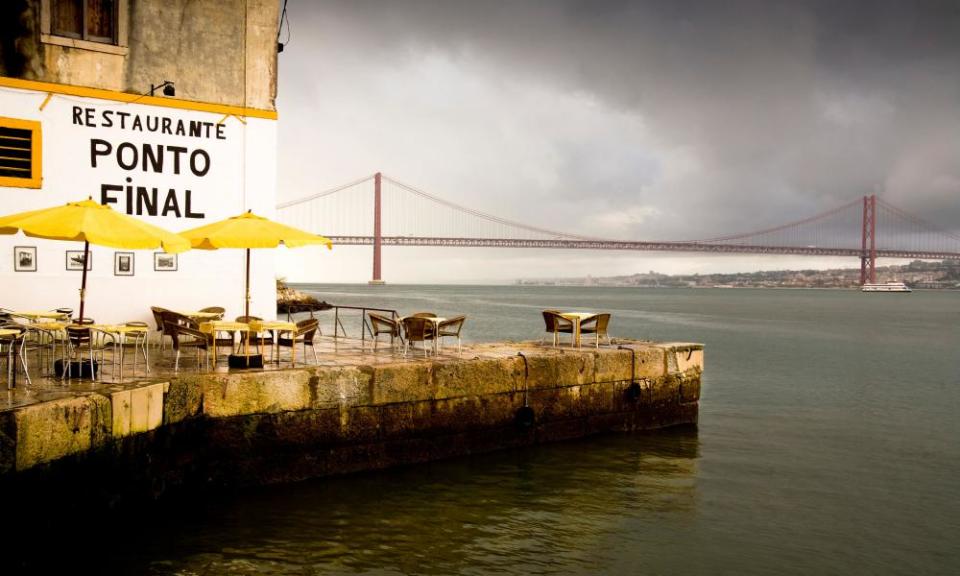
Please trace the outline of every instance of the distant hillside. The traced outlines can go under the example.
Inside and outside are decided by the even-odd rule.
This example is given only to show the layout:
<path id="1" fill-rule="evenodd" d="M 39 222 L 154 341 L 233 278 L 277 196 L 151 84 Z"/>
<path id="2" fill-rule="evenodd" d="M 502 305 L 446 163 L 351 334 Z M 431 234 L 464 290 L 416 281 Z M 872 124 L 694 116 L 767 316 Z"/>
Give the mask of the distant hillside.
<path id="1" fill-rule="evenodd" d="M 844 268 L 827 270 L 789 270 L 715 274 L 673 275 L 660 274 L 653 271 L 625 276 L 545 279 L 520 279 L 517 284 L 534 285 L 619 286 L 656 287 L 706 287 L 719 286 L 752 287 L 839 288 L 853 288 L 859 286 L 860 268 Z M 960 289 L 960 261 L 929 262 L 917 260 L 908 264 L 877 267 L 877 282 L 901 281 L 914 288 L 939 289 Z"/>

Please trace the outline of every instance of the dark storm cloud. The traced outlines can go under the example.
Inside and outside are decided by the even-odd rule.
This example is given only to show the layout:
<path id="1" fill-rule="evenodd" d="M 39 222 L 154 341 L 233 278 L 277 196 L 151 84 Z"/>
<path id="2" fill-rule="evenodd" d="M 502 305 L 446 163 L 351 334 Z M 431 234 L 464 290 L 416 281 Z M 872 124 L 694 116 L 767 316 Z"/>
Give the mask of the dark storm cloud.
<path id="1" fill-rule="evenodd" d="M 401 66 L 433 54 L 484 68 L 485 76 L 596 100 L 614 120 L 636 118 L 647 135 L 646 144 L 624 151 L 622 142 L 556 138 L 557 177 L 542 186 L 558 201 L 557 218 L 572 217 L 582 210 L 616 215 L 638 205 L 663 216 L 622 226 L 617 235 L 637 238 L 706 237 L 784 222 L 836 206 L 873 191 L 913 213 L 954 228 L 960 220 L 960 2 L 852 1 L 798 2 L 711 2 L 547 1 L 461 2 L 424 0 L 292 2 L 290 7 L 293 35 L 290 55 L 283 53 L 281 89 L 303 90 L 302 104 L 324 96 L 308 83 L 329 60 L 341 59 L 353 68 Z M 665 158 L 683 157 L 681 172 Z"/>

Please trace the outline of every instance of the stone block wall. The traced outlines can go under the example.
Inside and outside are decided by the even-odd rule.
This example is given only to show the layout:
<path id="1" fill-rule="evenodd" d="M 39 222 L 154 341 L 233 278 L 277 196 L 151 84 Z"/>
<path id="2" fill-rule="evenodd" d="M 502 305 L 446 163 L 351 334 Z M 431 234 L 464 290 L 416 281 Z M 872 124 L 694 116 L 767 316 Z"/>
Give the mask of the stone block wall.
<path id="1" fill-rule="evenodd" d="M 169 380 L 107 389 L 0 411 L 0 484 L 41 486 L 82 495 L 86 485 L 75 478 L 108 478 L 97 485 L 96 493 L 152 498 L 173 488 L 189 489 L 201 485 L 256 485 L 372 469 L 612 431 L 632 431 L 696 423 L 704 352 L 699 344 L 634 344 L 621 349 L 554 350 L 518 344 L 518 354 L 507 356 L 501 344 L 497 354 L 476 358 L 405 361 L 372 365 L 329 367 L 312 366 L 267 372 L 183 373 Z M 524 405 L 533 411 L 531 420 L 517 419 Z"/>

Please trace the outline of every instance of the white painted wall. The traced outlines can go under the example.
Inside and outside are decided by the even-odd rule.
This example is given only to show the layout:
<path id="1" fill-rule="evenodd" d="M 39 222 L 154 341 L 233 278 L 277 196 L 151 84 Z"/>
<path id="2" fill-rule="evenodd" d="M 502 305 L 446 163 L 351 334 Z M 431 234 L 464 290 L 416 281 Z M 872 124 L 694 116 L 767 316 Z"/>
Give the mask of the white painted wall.
<path id="1" fill-rule="evenodd" d="M 54 94 L 43 110 L 39 110 L 47 93 L 0 87 L 0 116 L 41 122 L 43 146 L 43 185 L 41 189 L 0 187 L 0 215 L 58 205 L 90 196 L 101 202 L 102 184 L 131 185 L 157 188 L 161 199 L 169 189 L 176 189 L 182 210 L 186 190 L 191 190 L 191 210 L 204 218 L 189 218 L 173 215 L 135 216 L 175 232 L 209 223 L 252 209 L 259 214 L 273 218 L 276 194 L 276 120 L 245 118 L 246 125 L 233 116 L 223 120 L 223 139 L 182 136 L 131 130 L 129 116 L 127 130 L 119 127 L 119 113 L 146 115 L 185 121 L 220 122 L 224 114 L 176 109 Z M 88 275 L 86 315 L 101 323 L 148 320 L 152 327 L 151 304 L 177 310 L 192 310 L 215 305 L 226 307 L 228 319 L 243 313 L 244 250 L 195 251 L 179 254 L 178 272 L 154 272 L 153 251 L 135 251 L 135 276 L 127 277 L 114 276 L 114 249 L 91 246 L 93 269 Z M 35 239 L 20 234 L 0 236 L 0 307 L 23 310 L 73 307 L 78 313 L 81 272 L 65 270 L 65 250 L 82 250 L 82 243 Z M 180 173 L 176 175 L 167 150 L 162 173 L 143 169 L 143 163 L 128 171 L 118 164 L 116 149 L 126 141 L 142 151 L 142 144 L 178 146 L 193 150 L 201 147 L 210 157 L 209 171 L 201 177 L 190 172 L 182 157 Z M 273 250 L 254 251 L 251 273 L 252 295 L 251 314 L 267 318 L 275 317 L 275 270 Z M 14 272 L 13 249 L 22 245 L 38 247 L 37 272 Z M 111 156 L 98 157 L 96 168 L 91 162 L 91 138 L 109 142 L 115 150 Z M 92 108 L 97 128 L 74 123 L 73 107 Z M 127 209 L 125 191 L 111 193 L 119 201 L 111 206 L 123 212 Z M 104 111 L 113 112 L 114 127 L 102 126 Z M 129 149 L 124 150 L 124 161 L 133 159 Z"/>

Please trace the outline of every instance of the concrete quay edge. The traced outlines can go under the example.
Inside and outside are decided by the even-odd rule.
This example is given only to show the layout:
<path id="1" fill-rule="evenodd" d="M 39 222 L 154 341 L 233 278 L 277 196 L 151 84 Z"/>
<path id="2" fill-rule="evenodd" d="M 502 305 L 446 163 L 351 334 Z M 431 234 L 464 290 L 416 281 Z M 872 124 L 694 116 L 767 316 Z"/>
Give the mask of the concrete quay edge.
<path id="1" fill-rule="evenodd" d="M 187 423 L 216 422 L 217 435 L 237 425 L 245 431 L 237 443 L 276 443 L 287 446 L 351 445 L 351 451 L 367 444 L 416 439 L 421 443 L 446 435 L 473 434 L 486 428 L 505 428 L 525 400 L 536 412 L 536 428 L 565 429 L 562 433 L 541 436 L 574 437 L 591 433 L 595 425 L 585 421 L 605 422 L 601 429 L 636 429 L 695 423 L 703 368 L 703 345 L 692 343 L 655 343 L 628 341 L 627 346 L 577 349 L 541 347 L 530 343 L 478 344 L 469 348 L 465 357 L 338 366 L 308 366 L 272 371 L 216 373 L 182 373 L 169 379 L 79 391 L 71 396 L 0 410 L 0 479 L 106 449 L 126 439 Z M 258 426 L 267 421 L 282 422 L 270 428 L 275 437 L 258 433 Z M 475 449 L 465 445 L 461 451 L 455 445 L 440 451 L 451 454 Z M 643 415 L 642 420 L 627 424 L 630 410 Z M 631 386 L 635 408 L 622 400 Z M 344 461 L 343 472 L 357 467 Z"/>

